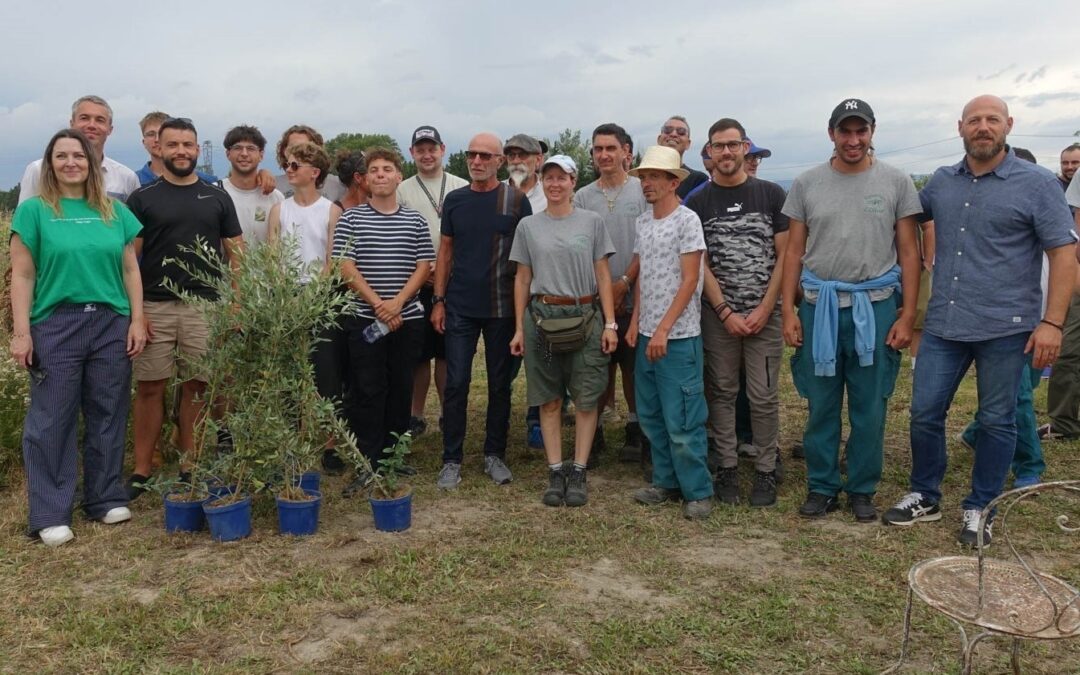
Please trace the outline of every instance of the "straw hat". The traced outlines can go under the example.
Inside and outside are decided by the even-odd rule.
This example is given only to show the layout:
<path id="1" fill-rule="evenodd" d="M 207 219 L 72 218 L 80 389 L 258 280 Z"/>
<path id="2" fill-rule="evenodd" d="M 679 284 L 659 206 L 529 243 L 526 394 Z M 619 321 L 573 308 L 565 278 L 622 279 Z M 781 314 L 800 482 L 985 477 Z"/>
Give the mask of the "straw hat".
<path id="1" fill-rule="evenodd" d="M 681 157 L 678 151 L 666 146 L 654 145 L 647 148 L 640 164 L 628 172 L 631 176 L 639 177 L 642 170 L 657 170 L 666 172 L 676 177 L 681 181 L 689 175 L 689 171 L 681 167 Z"/>

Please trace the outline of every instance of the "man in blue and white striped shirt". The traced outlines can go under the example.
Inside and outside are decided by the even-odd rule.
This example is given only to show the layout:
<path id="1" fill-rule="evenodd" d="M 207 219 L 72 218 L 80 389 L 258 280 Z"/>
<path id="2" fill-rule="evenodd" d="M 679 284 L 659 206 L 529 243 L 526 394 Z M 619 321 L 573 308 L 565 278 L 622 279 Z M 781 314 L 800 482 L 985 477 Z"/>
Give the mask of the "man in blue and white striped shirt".
<path id="1" fill-rule="evenodd" d="M 435 256 L 427 222 L 419 213 L 398 204 L 395 190 L 402 179 L 401 157 L 394 151 L 375 147 L 366 153 L 370 202 L 346 210 L 338 222 L 333 235 L 332 258 L 342 261 L 342 273 L 354 294 L 343 322 L 349 346 L 349 375 L 353 402 L 348 411 L 349 423 L 359 447 L 375 467 L 385 448 L 394 445 L 393 433 L 404 434 L 409 426 L 414 371 L 402 364 L 413 364 L 418 359 L 424 338 L 424 311 L 417 294 L 427 279 Z M 360 475 L 344 490 L 347 497 L 366 487 L 371 478 L 369 474 Z"/>

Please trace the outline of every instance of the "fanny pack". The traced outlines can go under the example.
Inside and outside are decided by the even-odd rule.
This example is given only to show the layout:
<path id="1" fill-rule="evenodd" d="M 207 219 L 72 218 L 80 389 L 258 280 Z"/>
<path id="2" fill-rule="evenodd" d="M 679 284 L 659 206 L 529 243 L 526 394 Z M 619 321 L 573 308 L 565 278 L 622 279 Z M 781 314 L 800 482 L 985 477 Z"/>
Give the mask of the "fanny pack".
<path id="1" fill-rule="evenodd" d="M 584 348 L 590 335 L 594 323 L 593 319 L 596 311 L 594 307 L 590 306 L 577 316 L 541 318 L 534 309 L 530 310 L 534 319 L 539 337 L 545 342 L 550 353 L 568 353 L 578 351 Z"/>

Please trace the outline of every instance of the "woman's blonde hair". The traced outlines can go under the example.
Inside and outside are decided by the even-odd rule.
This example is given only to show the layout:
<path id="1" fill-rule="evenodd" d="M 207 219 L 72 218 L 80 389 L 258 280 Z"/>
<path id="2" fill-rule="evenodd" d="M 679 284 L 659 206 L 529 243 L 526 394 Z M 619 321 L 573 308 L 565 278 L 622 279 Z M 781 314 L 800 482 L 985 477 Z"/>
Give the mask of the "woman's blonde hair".
<path id="1" fill-rule="evenodd" d="M 89 168 L 87 179 L 84 186 L 85 190 L 84 196 L 90 207 L 97 211 L 104 222 L 108 225 L 114 218 L 113 200 L 105 191 L 101 162 L 85 135 L 77 129 L 63 129 L 55 134 L 47 145 L 42 162 L 39 196 L 52 210 L 56 215 L 60 215 L 59 201 L 61 197 L 59 182 L 53 167 L 52 156 L 56 144 L 60 139 L 70 138 L 79 141 L 83 152 L 87 157 Z"/>

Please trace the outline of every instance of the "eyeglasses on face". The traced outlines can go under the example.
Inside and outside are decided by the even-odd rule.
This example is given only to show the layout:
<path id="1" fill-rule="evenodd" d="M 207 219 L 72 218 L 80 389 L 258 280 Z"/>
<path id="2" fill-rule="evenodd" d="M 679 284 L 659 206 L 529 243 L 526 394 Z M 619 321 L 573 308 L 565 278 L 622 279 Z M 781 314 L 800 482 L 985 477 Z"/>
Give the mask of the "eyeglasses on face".
<path id="1" fill-rule="evenodd" d="M 661 133 L 668 135 L 688 136 L 688 129 L 684 127 L 678 127 L 670 125 L 666 125 L 661 128 Z"/>
<path id="2" fill-rule="evenodd" d="M 303 167 L 309 167 L 313 165 L 307 164 L 301 164 L 294 160 L 290 162 L 286 162 L 282 164 L 282 168 L 287 171 L 290 170 L 295 172 L 296 171 Z"/>
<path id="3" fill-rule="evenodd" d="M 495 157 L 501 157 L 502 155 L 496 153 L 486 152 L 468 150 L 465 152 L 467 160 L 471 161 L 478 158 L 483 162 L 487 162 L 491 160 Z"/>
<path id="4" fill-rule="evenodd" d="M 719 152 L 726 149 L 730 152 L 734 152 L 744 145 L 744 141 L 728 141 L 726 142 L 714 142 L 710 144 L 712 149 Z"/>
<path id="5" fill-rule="evenodd" d="M 238 153 L 250 153 L 252 154 L 257 153 L 261 150 L 256 145 L 250 144 L 238 144 L 231 145 L 228 149 L 230 151 L 234 151 Z"/>
<path id="6" fill-rule="evenodd" d="M 755 155 L 748 155 L 745 159 L 745 161 L 751 164 L 757 165 L 762 161 L 762 157 Z"/>

